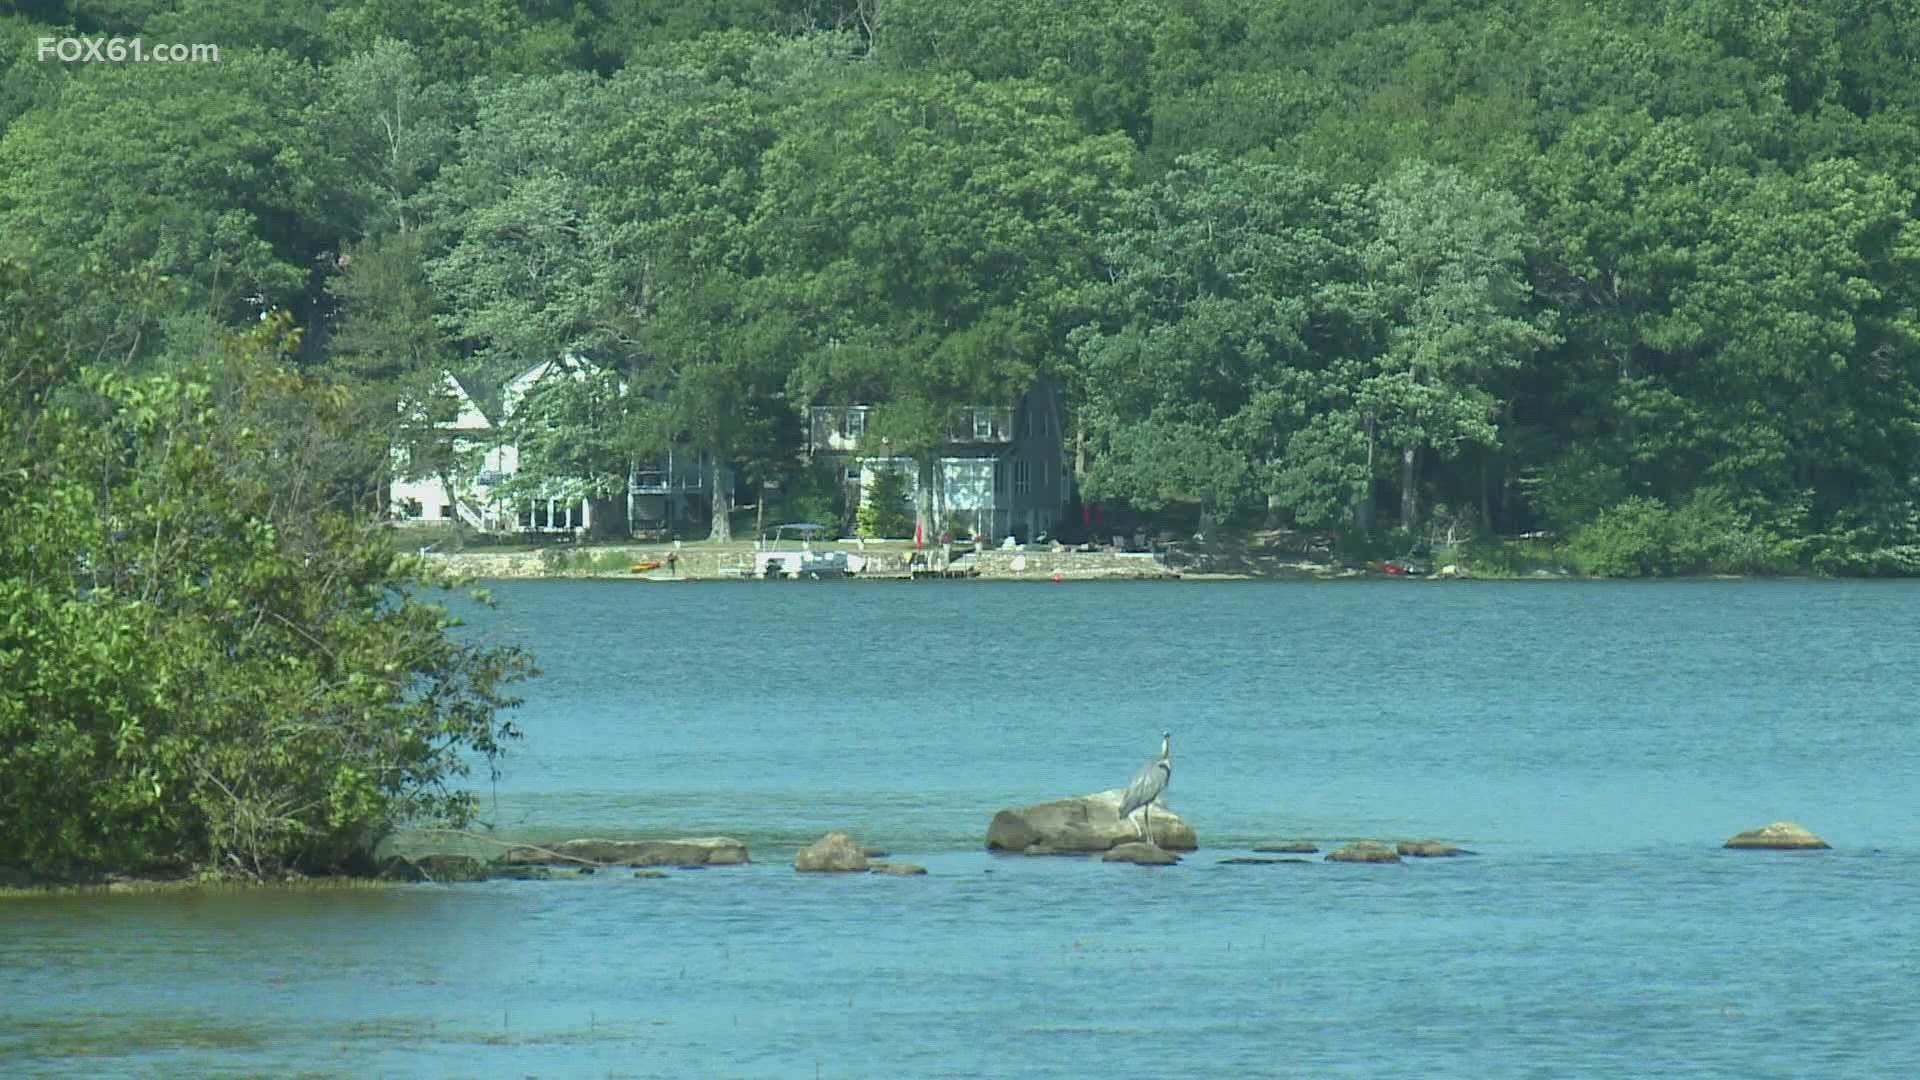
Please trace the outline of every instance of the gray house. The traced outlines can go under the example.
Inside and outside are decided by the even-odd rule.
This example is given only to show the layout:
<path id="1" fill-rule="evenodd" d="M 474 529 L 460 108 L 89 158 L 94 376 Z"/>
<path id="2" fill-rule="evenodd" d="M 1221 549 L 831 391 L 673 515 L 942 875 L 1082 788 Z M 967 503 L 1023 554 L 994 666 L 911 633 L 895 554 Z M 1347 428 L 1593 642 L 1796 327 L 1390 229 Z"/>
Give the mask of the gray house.
<path id="1" fill-rule="evenodd" d="M 630 474 L 628 488 L 628 510 L 630 533 L 637 537 L 663 539 L 674 531 L 702 531 L 711 521 L 713 468 L 709 452 L 702 450 L 671 449 L 657 458 L 636 463 Z M 731 470 L 723 471 L 723 482 L 731 478 Z"/>
<path id="2" fill-rule="evenodd" d="M 935 532 L 964 536 L 977 532 L 996 538 L 1012 535 L 1024 542 L 1057 529 L 1065 514 L 1071 495 L 1063 432 L 1064 392 L 1057 383 L 1042 382 L 1026 393 L 1015 407 L 969 406 L 954 410 L 945 442 L 934 452 L 933 516 Z M 877 473 L 890 468 L 905 475 L 908 492 L 917 497 L 920 473 L 918 462 L 866 437 L 870 405 L 819 405 L 810 409 L 808 451 L 813 460 L 831 462 L 840 470 L 852 504 L 863 503 Z"/>

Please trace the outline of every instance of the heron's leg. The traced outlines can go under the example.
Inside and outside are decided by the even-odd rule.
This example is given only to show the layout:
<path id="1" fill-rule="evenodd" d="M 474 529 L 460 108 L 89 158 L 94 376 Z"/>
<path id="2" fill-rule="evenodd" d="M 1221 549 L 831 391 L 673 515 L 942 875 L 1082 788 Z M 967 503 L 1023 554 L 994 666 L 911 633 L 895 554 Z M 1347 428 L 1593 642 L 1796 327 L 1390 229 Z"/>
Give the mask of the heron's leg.
<path id="1" fill-rule="evenodd" d="M 1151 801 L 1149 801 L 1144 808 L 1144 813 L 1143 817 L 1144 825 L 1142 839 L 1151 846 L 1154 843 L 1151 831 Z"/>

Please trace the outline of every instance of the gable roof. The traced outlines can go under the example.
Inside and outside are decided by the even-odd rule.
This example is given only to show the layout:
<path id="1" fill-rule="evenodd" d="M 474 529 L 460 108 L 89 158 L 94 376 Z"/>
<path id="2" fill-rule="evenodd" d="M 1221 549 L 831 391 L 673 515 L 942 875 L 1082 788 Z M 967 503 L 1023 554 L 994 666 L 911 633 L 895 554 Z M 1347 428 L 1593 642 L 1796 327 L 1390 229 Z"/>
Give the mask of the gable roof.
<path id="1" fill-rule="evenodd" d="M 462 408 L 472 408 L 489 427 L 497 425 L 500 419 L 498 391 L 489 391 L 487 384 L 470 376 L 464 377 L 448 371 L 445 377 L 460 399 Z"/>
<path id="2" fill-rule="evenodd" d="M 596 373 L 600 370 L 599 366 L 577 353 L 567 353 L 562 356 L 538 362 L 508 380 L 502 387 L 500 393 L 501 416 L 509 416 L 535 387 L 558 372 L 577 379 Z"/>

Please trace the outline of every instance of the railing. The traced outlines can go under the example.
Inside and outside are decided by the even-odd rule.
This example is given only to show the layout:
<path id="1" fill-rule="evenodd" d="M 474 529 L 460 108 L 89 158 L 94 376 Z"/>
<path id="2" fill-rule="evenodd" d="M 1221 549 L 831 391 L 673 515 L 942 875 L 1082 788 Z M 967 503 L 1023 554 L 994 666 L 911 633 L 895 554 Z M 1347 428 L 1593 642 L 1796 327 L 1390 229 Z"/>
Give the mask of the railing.
<path id="1" fill-rule="evenodd" d="M 670 489 L 667 472 L 663 469 L 640 469 L 633 474 L 629 488 L 631 494 L 667 494 Z"/>
<path id="2" fill-rule="evenodd" d="M 708 468 L 700 463 L 697 458 L 690 457 L 676 462 L 671 459 L 637 469 L 630 475 L 629 493 L 636 495 L 662 495 L 674 492 L 694 492 L 706 490 Z"/>

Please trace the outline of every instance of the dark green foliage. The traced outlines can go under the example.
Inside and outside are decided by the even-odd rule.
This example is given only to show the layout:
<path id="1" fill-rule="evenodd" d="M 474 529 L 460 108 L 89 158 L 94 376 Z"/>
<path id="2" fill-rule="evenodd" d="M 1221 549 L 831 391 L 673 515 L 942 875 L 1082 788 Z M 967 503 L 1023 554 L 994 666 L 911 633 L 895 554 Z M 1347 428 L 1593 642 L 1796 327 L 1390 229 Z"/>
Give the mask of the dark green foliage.
<path id="1" fill-rule="evenodd" d="M 842 470 L 834 464 L 818 463 L 795 469 L 785 483 L 778 504 L 778 522 L 823 523 L 837 530 L 836 535 L 847 535 L 854 523 L 849 512 L 847 488 L 842 478 Z M 769 523 L 776 520 L 773 516 L 768 516 Z"/>
<path id="2" fill-rule="evenodd" d="M 627 391 L 549 411 L 527 483 L 581 479 L 611 491 L 626 461 L 681 446 L 751 490 L 791 474 L 800 408 L 839 401 L 873 404 L 871 434 L 923 455 L 960 405 L 1009 405 L 1043 377 L 1066 385 L 1077 486 L 1090 498 L 1359 533 L 1490 537 L 1552 530 L 1608 574 L 1793 567 L 1838 573 L 1906 573 L 1920 544 L 1920 77 L 1920 12 L 1913 3 L 1471 0 L 1449 3 L 830 0 L 343 0 L 267 12 L 248 0 L 34 0 L 0 23 L 0 242 L 64 297 L 51 332 L 78 360 L 173 372 L 275 308 L 304 326 L 301 356 L 358 399 L 361 416 L 334 465 L 373 485 L 403 397 L 424 394 L 447 366 L 482 387 L 568 352 L 594 357 Z M 31 58 L 38 37 L 72 33 L 221 43 L 219 65 L 64 65 Z M 931 525 L 936 468 L 927 464 L 916 514 Z"/>

